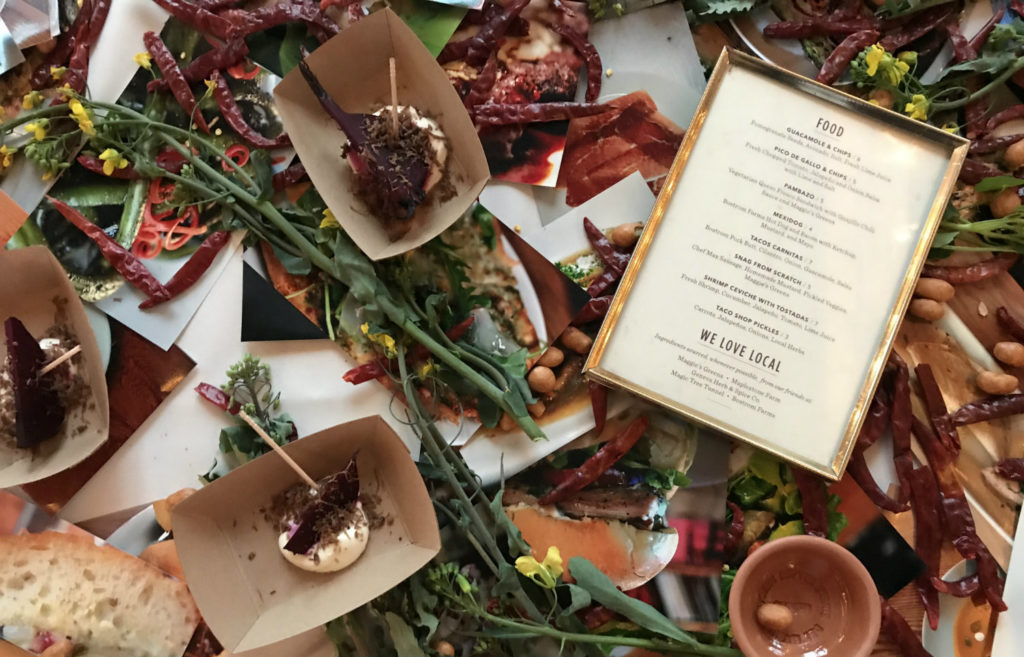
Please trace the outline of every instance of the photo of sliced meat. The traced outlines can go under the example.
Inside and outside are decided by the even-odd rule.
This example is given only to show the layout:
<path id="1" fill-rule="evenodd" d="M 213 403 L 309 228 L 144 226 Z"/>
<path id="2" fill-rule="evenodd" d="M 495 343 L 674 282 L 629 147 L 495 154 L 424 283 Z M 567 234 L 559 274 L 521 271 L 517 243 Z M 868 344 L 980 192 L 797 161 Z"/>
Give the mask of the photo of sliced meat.
<path id="1" fill-rule="evenodd" d="M 559 176 L 559 186 L 567 189 L 566 203 L 574 208 L 638 170 L 657 191 L 661 179 L 667 174 L 683 139 L 684 131 L 658 112 L 657 106 L 646 92 L 640 91 L 607 102 L 608 111 L 593 116 L 578 118 L 571 121 Z"/>

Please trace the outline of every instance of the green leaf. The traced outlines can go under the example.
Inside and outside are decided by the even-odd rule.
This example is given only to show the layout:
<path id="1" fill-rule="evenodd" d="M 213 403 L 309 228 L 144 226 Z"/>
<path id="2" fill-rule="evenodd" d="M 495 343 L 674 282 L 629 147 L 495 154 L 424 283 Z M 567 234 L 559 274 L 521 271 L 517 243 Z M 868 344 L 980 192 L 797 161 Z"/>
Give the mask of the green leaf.
<path id="1" fill-rule="evenodd" d="M 937 248 L 946 246 L 953 243 L 953 242 L 959 233 L 958 231 L 941 231 L 936 234 L 932 244 L 932 248 Z"/>
<path id="2" fill-rule="evenodd" d="M 482 239 L 489 250 L 494 251 L 497 245 L 497 234 L 495 228 L 494 215 L 481 205 L 477 205 L 473 211 L 473 216 L 479 226 Z"/>
<path id="3" fill-rule="evenodd" d="M 485 427 L 490 428 L 496 427 L 500 421 L 502 415 L 502 411 L 495 402 L 489 398 L 484 396 L 477 397 L 477 409 L 481 422 Z"/>
<path id="4" fill-rule="evenodd" d="M 827 502 L 828 516 L 827 538 L 832 541 L 836 541 L 842 530 L 846 528 L 849 523 L 847 516 L 837 509 L 842 500 L 838 495 L 830 494 Z"/>
<path id="5" fill-rule="evenodd" d="M 466 8 L 455 7 L 432 2 L 425 0 L 392 0 L 390 6 L 403 20 L 406 24 L 420 39 L 434 57 L 438 55 L 454 33 L 466 12 Z"/>
<path id="6" fill-rule="evenodd" d="M 522 555 L 528 555 L 531 551 L 529 546 L 522 537 L 520 530 L 511 520 L 506 513 L 502 505 L 502 501 L 504 488 L 502 486 L 491 501 L 489 506 L 497 529 L 506 535 L 508 548 L 511 558 L 514 559 Z"/>
<path id="7" fill-rule="evenodd" d="M 569 598 L 569 605 L 562 605 L 562 610 L 558 616 L 565 617 L 572 616 L 577 612 L 587 607 L 593 602 L 590 593 L 585 589 L 575 584 L 564 583 L 557 586 L 555 590 L 558 595 L 560 600 L 566 597 Z"/>
<path id="8" fill-rule="evenodd" d="M 281 42 L 279 50 L 279 60 L 282 77 L 298 65 L 301 58 L 300 47 L 304 44 L 311 50 L 317 46 L 316 41 L 309 37 L 306 27 L 299 23 L 291 23 L 287 25 L 285 35 Z"/>
<path id="9" fill-rule="evenodd" d="M 681 629 L 676 624 L 653 607 L 636 599 L 630 597 L 618 589 L 610 579 L 590 562 L 582 557 L 577 556 L 570 559 L 569 568 L 571 574 L 578 584 L 589 593 L 593 601 L 621 614 L 645 629 L 685 644 L 693 645 L 697 643 L 695 638 Z"/>
<path id="10" fill-rule="evenodd" d="M 398 654 L 404 657 L 426 657 L 411 627 L 399 616 L 393 612 L 389 611 L 384 615 L 386 620 L 393 643 Z"/>
<path id="11" fill-rule="evenodd" d="M 502 561 L 498 566 L 497 580 L 493 588 L 493 594 L 497 596 L 505 596 L 513 593 L 521 588 L 516 569 L 512 565 L 506 561 Z"/>
<path id="12" fill-rule="evenodd" d="M 254 175 L 253 177 L 259 187 L 260 192 L 258 200 L 265 201 L 269 199 L 273 194 L 273 178 L 272 163 L 268 151 L 264 149 L 251 149 L 248 165 L 251 169 Z"/>
<path id="13" fill-rule="evenodd" d="M 1009 50 L 983 56 L 948 67 L 944 69 L 936 82 L 941 82 L 959 73 L 977 73 L 991 75 L 996 75 L 1018 61 L 1018 57 L 1013 50 Z"/>
<path id="14" fill-rule="evenodd" d="M 1017 178 L 1009 175 L 1004 175 L 986 178 L 977 183 L 974 188 L 976 192 L 997 192 L 1012 187 L 1024 185 L 1024 179 Z"/>

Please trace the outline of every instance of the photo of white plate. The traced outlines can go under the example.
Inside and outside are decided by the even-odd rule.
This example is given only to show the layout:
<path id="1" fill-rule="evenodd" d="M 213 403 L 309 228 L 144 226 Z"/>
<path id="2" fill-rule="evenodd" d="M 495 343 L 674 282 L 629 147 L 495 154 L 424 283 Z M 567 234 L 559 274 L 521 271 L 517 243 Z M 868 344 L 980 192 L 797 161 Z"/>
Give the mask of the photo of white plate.
<path id="1" fill-rule="evenodd" d="M 987 606 L 977 609 L 970 598 L 959 598 L 943 594 L 939 594 L 939 618 L 937 630 L 932 630 L 925 617 L 922 632 L 922 642 L 925 649 L 934 657 L 979 657 L 987 652 L 982 649 L 992 643 L 989 636 L 988 617 L 990 613 Z M 961 561 L 943 575 L 943 581 L 954 581 L 975 573 L 975 568 L 973 562 Z M 964 647 L 958 651 L 953 647 L 958 643 Z"/>

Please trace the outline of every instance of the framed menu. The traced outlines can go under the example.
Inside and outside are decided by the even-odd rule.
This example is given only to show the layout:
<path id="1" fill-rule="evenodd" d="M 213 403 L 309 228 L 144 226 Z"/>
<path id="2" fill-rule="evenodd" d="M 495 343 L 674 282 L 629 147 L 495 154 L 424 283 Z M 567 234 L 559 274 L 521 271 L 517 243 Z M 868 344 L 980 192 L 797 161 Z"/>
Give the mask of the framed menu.
<path id="1" fill-rule="evenodd" d="M 841 477 L 968 147 L 966 140 L 847 95 L 727 48 L 722 54 L 586 364 L 588 377 L 632 392 L 831 479 Z"/>

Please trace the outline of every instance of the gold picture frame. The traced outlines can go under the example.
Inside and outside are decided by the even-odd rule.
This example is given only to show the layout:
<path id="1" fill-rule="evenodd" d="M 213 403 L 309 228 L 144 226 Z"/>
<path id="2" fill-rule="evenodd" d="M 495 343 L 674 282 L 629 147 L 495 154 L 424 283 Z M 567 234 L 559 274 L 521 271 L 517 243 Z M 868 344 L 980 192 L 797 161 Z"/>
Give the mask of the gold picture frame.
<path id="1" fill-rule="evenodd" d="M 732 49 L 726 47 L 722 53 L 628 266 L 584 368 L 587 377 L 610 386 L 623 389 L 739 440 L 744 441 L 832 480 L 841 478 L 881 375 L 894 339 L 969 147 L 967 140 L 872 104 Z M 925 170 L 936 172 L 937 193 L 921 199 L 920 215 L 925 217 L 917 239 L 900 234 L 907 244 L 901 252 L 910 262 L 900 280 L 892 280 L 885 299 L 894 299 L 879 340 L 863 338 L 864 342 L 872 347 L 862 371 L 868 373 L 861 385 L 850 392 L 855 401 L 844 425 L 836 418 L 836 425 L 845 427 L 830 458 L 815 460 L 776 440 L 767 439 L 764 434 L 738 427 L 727 419 L 636 382 L 624 368 L 609 367 L 608 352 L 618 328 L 623 324 L 627 302 L 642 269 L 651 265 L 647 258 L 685 171 L 724 81 L 733 71 L 744 71 L 778 84 L 781 93 L 788 91 L 811 100 L 817 106 L 823 101 L 839 115 L 862 125 L 877 124 L 880 129 L 889 129 L 886 138 L 902 140 L 901 149 L 913 141 L 921 151 L 921 160 L 931 157 Z M 622 332 L 631 332 L 630 340 L 638 336 L 631 326 Z M 900 205 L 907 216 L 919 216 Z M 899 199 L 902 204 L 917 203 L 913 200 Z"/>

